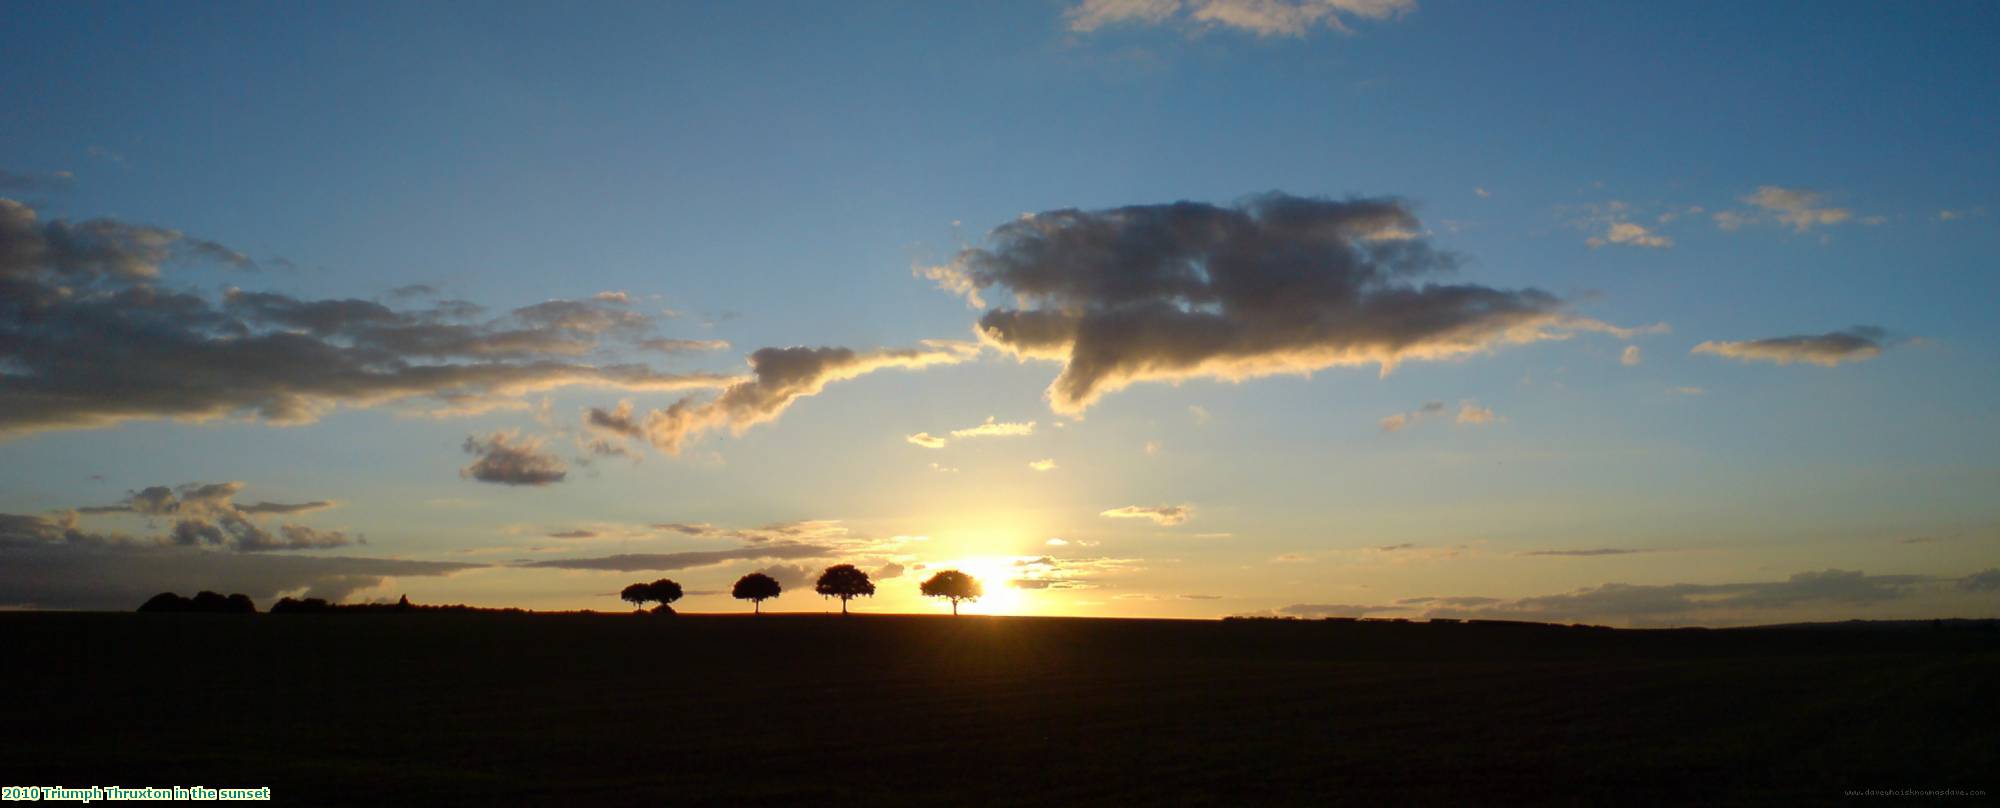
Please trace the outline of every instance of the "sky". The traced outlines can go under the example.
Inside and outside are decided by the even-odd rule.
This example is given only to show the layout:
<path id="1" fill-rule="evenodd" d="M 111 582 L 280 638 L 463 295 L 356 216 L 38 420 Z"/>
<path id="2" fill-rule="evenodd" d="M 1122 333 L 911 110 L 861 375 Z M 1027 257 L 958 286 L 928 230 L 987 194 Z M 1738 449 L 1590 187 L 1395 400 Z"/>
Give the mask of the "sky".
<path id="1" fill-rule="evenodd" d="M 668 576 L 684 585 L 683 611 L 740 611 L 730 584 L 762 570 L 787 588 L 767 611 L 837 611 L 810 586 L 824 566 L 854 563 L 878 584 L 860 612 L 945 612 L 917 589 L 935 570 L 964 569 L 986 585 L 967 613 L 1177 617 L 1467 617 L 1649 626 L 2000 615 L 2000 273 L 1999 9 L 1989 3 L 1500 4 L 1417 0 L 1029 0 L 1015 3 L 421 4 L 15 4 L 0 40 L 0 476 L 0 608 L 125 609 L 160 591 L 242 591 L 263 605 L 284 596 L 617 611 L 622 586 Z"/>

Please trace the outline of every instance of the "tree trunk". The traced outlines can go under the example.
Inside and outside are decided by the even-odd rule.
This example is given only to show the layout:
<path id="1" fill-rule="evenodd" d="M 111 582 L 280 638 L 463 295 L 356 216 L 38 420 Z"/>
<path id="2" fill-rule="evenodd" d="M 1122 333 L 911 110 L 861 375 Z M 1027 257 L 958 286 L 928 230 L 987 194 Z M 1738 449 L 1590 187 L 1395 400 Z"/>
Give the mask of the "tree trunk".
<path id="1" fill-rule="evenodd" d="M 842 596 L 841 600 L 842 606 L 842 614 L 845 615 L 848 613 L 847 605 L 848 603 L 848 598 Z"/>
<path id="2" fill-rule="evenodd" d="M 953 614 L 956 617 L 958 613 L 958 602 L 955 598 L 952 602 Z"/>
<path id="3" fill-rule="evenodd" d="M 761 600 L 753 600 L 753 614 L 761 614 Z"/>

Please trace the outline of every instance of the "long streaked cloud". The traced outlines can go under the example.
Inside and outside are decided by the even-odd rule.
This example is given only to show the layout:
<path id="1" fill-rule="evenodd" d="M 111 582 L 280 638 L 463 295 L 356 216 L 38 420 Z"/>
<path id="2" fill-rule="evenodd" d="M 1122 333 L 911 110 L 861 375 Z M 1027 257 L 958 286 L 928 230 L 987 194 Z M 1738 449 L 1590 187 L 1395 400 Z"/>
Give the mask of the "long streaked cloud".
<path id="1" fill-rule="evenodd" d="M 580 360 L 587 353 L 643 337 L 653 321 L 615 301 L 546 301 L 487 318 L 476 304 L 447 300 L 414 310 L 358 299 L 311 299 L 233 289 L 216 298 L 161 286 L 162 269 L 177 262 L 237 265 L 248 261 L 231 249 L 170 230 L 103 219 L 43 221 L 32 207 L 0 199 L 0 432 L 1 437 L 43 430 L 100 427 L 138 419 L 208 420 L 239 416 L 279 424 L 309 423 L 338 406 L 364 407 L 426 399 L 435 415 L 468 412 L 506 405 L 526 393 L 572 385 L 644 391 L 714 388 L 736 381 L 727 375 L 663 373 L 639 364 L 592 364 Z"/>
<path id="2" fill-rule="evenodd" d="M 1262 37 L 1280 36 L 1299 37 L 1317 28 L 1346 32 L 1348 19 L 1390 20 L 1416 10 L 1416 0 L 1083 0 L 1063 13 L 1069 30 L 1087 34 L 1109 26 L 1178 24 L 1196 28 L 1219 27 L 1249 32 Z"/>
<path id="3" fill-rule="evenodd" d="M 477 564 L 377 558 L 309 556 L 255 552 L 277 548 L 257 546 L 258 540 L 286 544 L 290 550 L 348 544 L 343 534 L 296 525 L 283 525 L 278 536 L 229 544 L 220 549 L 182 542 L 178 526 L 187 521 L 215 523 L 218 504 L 212 492 L 195 492 L 192 497 L 162 497 L 133 498 L 136 514 L 175 516 L 176 532 L 150 538 L 86 529 L 72 510 L 55 517 L 0 513 L 0 607 L 130 610 L 159 591 L 187 592 L 200 589 L 245 593 L 265 606 L 282 592 L 339 600 L 356 591 L 377 587 L 390 578 L 443 576 L 484 566 Z"/>
<path id="4" fill-rule="evenodd" d="M 1953 580 L 1921 575 L 1871 575 L 1858 571 L 1832 569 L 1794 574 L 1782 581 L 1711 584 L 1682 583 L 1662 585 L 1611 583 L 1560 594 L 1494 601 L 1477 605 L 1447 605 L 1429 610 L 1428 616 L 1532 620 L 1549 622 L 1604 621 L 1632 625 L 1721 624 L 1766 621 L 1786 610 L 1806 606 L 1876 607 L 1946 586 Z"/>
<path id="5" fill-rule="evenodd" d="M 798 399 L 819 394 L 829 383 L 853 379 L 878 370 L 894 368 L 913 369 L 961 363 L 975 358 L 980 348 L 974 343 L 929 339 L 916 348 L 858 352 L 849 348 L 817 347 L 763 348 L 748 357 L 752 376 L 727 387 L 713 397 L 688 396 L 666 408 L 652 411 L 646 416 L 643 427 L 645 437 L 661 451 L 677 455 L 692 440 L 706 432 L 724 429 L 739 435 L 755 425 L 775 420 Z"/>
<path id="6" fill-rule="evenodd" d="M 1857 326 L 1843 331 L 1740 341 L 1706 341 L 1694 347 L 1692 353 L 1713 355 L 1744 361 L 1765 361 L 1783 365 L 1802 363 L 1833 367 L 1843 363 L 1864 361 L 1881 354 L 1886 333 L 1882 328 L 1871 326 Z"/>
<path id="7" fill-rule="evenodd" d="M 632 572 L 637 571 L 667 571 L 706 567 L 737 561 L 783 560 L 826 557 L 835 553 L 835 547 L 809 544 L 775 544 L 723 550 L 641 554 L 622 554 L 599 557 L 548 560 L 527 562 L 516 565 L 520 567 Z"/>
<path id="8" fill-rule="evenodd" d="M 982 340 L 1021 359 L 1055 360 L 1064 366 L 1046 394 L 1055 412 L 1078 416 L 1105 394 L 1139 382 L 1208 378 L 1235 381 L 1277 374 L 1306 374 L 1336 366 L 1378 365 L 1385 374 L 1401 361 L 1462 358 L 1511 345 L 1563 339 L 1583 330 L 1629 337 L 1639 333 L 1575 314 L 1558 297 L 1537 289 L 1509 290 L 1433 280 L 1457 267 L 1455 258 L 1431 248 L 1405 203 L 1388 198 L 1329 200 L 1270 193 L 1230 207 L 1191 202 L 1089 211 L 1066 209 L 1026 215 L 991 232 L 991 247 L 962 250 L 949 264 L 921 269 L 921 273 L 979 306 L 988 292 L 1003 287 L 1018 307 L 989 310 L 976 325 Z"/>
<path id="9" fill-rule="evenodd" d="M 1036 425 L 1035 421 L 1017 422 L 998 422 L 995 417 L 989 415 L 983 423 L 971 427 L 951 430 L 952 437 L 962 439 L 980 437 L 1015 437 L 1032 435 Z"/>
<path id="10" fill-rule="evenodd" d="M 1192 518 L 1193 510 L 1189 505 L 1139 506 L 1133 505 L 1104 510 L 1098 515 L 1102 517 L 1120 519 L 1146 519 L 1162 526 L 1174 526 L 1182 524 Z"/>

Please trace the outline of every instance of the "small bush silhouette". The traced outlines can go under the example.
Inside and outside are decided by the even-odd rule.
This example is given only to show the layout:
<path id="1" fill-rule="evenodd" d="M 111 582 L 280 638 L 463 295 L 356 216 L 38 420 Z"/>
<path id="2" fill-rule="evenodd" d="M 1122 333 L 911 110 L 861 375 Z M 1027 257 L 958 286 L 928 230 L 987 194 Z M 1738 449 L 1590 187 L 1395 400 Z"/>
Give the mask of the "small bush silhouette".
<path id="1" fill-rule="evenodd" d="M 753 600 L 753 613 L 761 613 L 761 602 L 766 599 L 779 597 L 782 592 L 782 586 L 777 580 L 765 574 L 753 572 L 742 577 L 735 584 L 732 590 L 732 596 L 738 600 Z"/>
<path id="2" fill-rule="evenodd" d="M 873 596 L 875 587 L 867 574 L 849 563 L 826 568 L 815 584 L 815 591 L 825 597 L 837 597 L 841 600 L 843 614 L 848 614 L 848 600 L 858 596 Z"/>
<path id="3" fill-rule="evenodd" d="M 203 590 L 192 598 L 186 598 L 171 592 L 163 592 L 149 599 L 139 607 L 138 611 L 152 613 L 253 613 L 257 611 L 254 602 L 244 594 L 236 593 L 225 597 L 217 592 Z"/>
<path id="4" fill-rule="evenodd" d="M 952 604 L 953 615 L 957 616 L 959 601 L 976 601 L 983 593 L 983 587 L 977 579 L 972 576 L 957 570 L 946 570 L 937 573 L 920 585 L 920 590 L 923 595 L 929 597 L 941 597 L 949 599 Z"/>
<path id="5" fill-rule="evenodd" d="M 677 582 L 663 578 L 650 583 L 635 583 L 624 588 L 620 594 L 620 598 L 642 609 L 647 602 L 656 602 L 661 604 L 653 610 L 657 614 L 673 614 L 674 610 L 669 604 L 683 597 L 683 589 Z"/>

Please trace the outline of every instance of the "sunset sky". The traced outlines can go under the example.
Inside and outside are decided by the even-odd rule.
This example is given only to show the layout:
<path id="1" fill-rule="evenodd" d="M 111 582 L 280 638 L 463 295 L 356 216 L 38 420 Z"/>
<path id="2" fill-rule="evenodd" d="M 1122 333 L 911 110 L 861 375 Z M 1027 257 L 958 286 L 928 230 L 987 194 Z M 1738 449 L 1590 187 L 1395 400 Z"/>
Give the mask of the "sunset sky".
<path id="1" fill-rule="evenodd" d="M 162 590 L 499 606 L 616 610 L 621 586 L 670 576 L 687 589 L 681 611 L 748 611 L 727 590 L 745 572 L 767 570 L 789 589 L 767 611 L 838 610 L 809 591 L 818 569 L 853 562 L 880 587 L 858 610 L 943 612 L 916 585 L 942 567 L 979 575 L 989 594 L 965 612 L 1123 616 L 1494 617 L 1641 626 L 2000 615 L 2000 56 L 2000 6 L 1990 3 L 1487 3 L 1386 0 L 1033 0 L 1007 3 L 559 4 L 32 4 L 11 7 L 0 45 L 0 607 L 128 609 Z"/>

